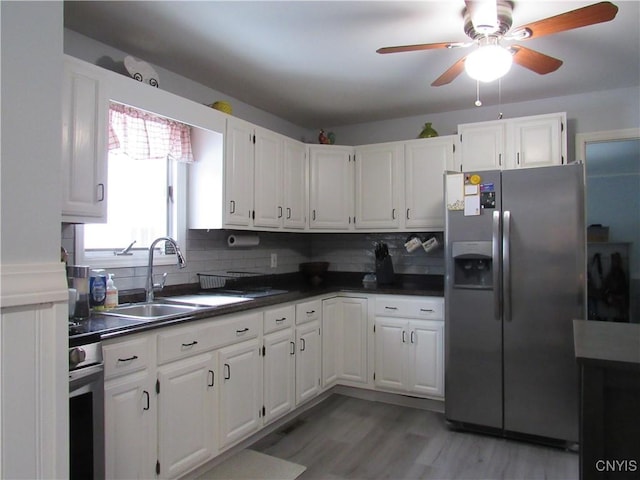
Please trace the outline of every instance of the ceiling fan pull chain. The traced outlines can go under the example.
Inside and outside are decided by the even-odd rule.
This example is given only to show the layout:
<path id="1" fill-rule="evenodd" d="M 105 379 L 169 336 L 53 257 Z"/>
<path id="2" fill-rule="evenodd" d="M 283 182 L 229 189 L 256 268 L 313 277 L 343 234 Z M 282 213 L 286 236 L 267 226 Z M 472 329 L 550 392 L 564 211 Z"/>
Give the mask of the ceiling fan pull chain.
<path id="1" fill-rule="evenodd" d="M 476 80 L 477 87 L 476 88 L 476 97 L 475 106 L 478 107 L 482 106 L 482 102 L 480 101 L 479 94 L 480 96 L 479 91 L 480 81 L 478 80 Z"/>
<path id="2" fill-rule="evenodd" d="M 498 113 L 498 119 L 500 119 L 500 121 L 503 117 L 503 113 L 501 107 L 501 79 L 498 79 L 499 92 Z"/>

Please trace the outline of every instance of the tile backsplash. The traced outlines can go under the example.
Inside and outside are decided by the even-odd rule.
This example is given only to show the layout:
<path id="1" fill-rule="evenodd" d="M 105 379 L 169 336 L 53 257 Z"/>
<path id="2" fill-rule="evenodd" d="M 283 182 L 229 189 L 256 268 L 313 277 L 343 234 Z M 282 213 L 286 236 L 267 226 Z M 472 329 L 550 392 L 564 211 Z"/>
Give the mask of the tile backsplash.
<path id="1" fill-rule="evenodd" d="M 187 260 L 187 268 L 180 270 L 175 265 L 154 267 L 156 276 L 168 271 L 167 285 L 174 285 L 198 282 L 197 273 L 206 272 L 224 273 L 230 271 L 275 274 L 297 272 L 299 263 L 310 261 L 330 261 L 330 271 L 351 272 L 375 272 L 374 242 L 387 242 L 396 273 L 444 275 L 443 246 L 428 253 L 421 249 L 408 253 L 404 247 L 409 233 L 300 233 L 256 232 L 260 239 L 259 246 L 243 248 L 231 248 L 226 244 L 229 234 L 241 234 L 249 233 L 230 230 L 188 230 L 187 235 L 187 246 L 182 246 Z M 115 274 L 116 284 L 121 291 L 144 287 L 147 270 L 146 266 L 125 268 L 109 268 L 107 272 Z M 69 264 L 74 263 L 74 249 L 75 227 L 70 224 L 62 224 L 61 235 L 61 244 L 69 252 Z M 433 234 L 416 232 L 423 240 L 435 235 L 442 246 L 442 231 Z M 271 257 L 273 253 L 277 254 L 277 268 L 271 268 Z"/>

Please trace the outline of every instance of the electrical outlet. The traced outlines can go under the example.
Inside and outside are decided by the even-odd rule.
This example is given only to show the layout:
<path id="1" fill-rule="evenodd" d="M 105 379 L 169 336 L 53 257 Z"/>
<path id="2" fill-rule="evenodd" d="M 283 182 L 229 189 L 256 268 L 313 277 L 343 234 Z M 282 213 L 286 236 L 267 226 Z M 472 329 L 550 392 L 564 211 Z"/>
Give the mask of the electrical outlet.
<path id="1" fill-rule="evenodd" d="M 271 253 L 271 268 L 277 268 L 277 253 Z"/>

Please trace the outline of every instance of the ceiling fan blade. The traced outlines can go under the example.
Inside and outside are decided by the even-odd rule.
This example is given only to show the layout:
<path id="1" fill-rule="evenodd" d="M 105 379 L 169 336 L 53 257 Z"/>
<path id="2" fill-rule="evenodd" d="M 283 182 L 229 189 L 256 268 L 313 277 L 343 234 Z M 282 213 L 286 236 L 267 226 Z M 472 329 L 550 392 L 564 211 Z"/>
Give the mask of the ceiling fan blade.
<path id="1" fill-rule="evenodd" d="M 525 39 L 534 38 L 591 25 L 610 21 L 614 19 L 618 11 L 618 7 L 610 2 L 601 2 L 595 4 L 561 14 L 518 27 L 507 34 L 505 38 Z"/>
<path id="2" fill-rule="evenodd" d="M 426 50 L 436 49 L 451 48 L 458 48 L 467 46 L 473 43 L 451 42 L 443 42 L 439 43 L 421 44 L 400 46 L 386 47 L 380 48 L 375 52 L 382 54 L 404 52 Z"/>
<path id="3" fill-rule="evenodd" d="M 536 51 L 518 45 L 510 46 L 510 50 L 513 52 L 513 62 L 518 64 L 541 75 L 550 73 L 558 69 L 563 63 L 561 60 Z"/>
<path id="4" fill-rule="evenodd" d="M 442 86 L 450 83 L 462 73 L 464 69 L 464 63 L 466 59 L 466 56 L 460 59 L 455 63 L 439 77 L 430 85 L 434 87 Z"/>

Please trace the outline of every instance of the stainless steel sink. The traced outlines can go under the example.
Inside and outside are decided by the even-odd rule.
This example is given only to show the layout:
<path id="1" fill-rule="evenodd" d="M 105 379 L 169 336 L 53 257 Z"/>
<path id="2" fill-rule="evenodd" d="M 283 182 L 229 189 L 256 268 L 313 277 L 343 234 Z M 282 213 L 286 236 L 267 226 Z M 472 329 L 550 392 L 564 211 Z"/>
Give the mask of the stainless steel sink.
<path id="1" fill-rule="evenodd" d="M 108 316 L 126 317 L 132 319 L 157 320 L 181 317 L 205 308 L 199 305 L 173 304 L 157 302 L 146 303 L 126 305 L 102 312 L 101 313 Z"/>

